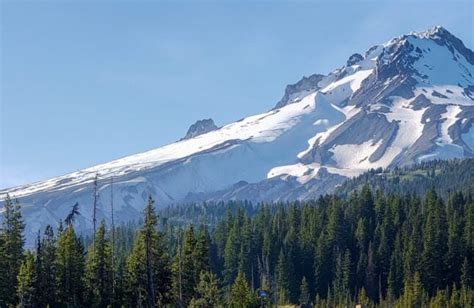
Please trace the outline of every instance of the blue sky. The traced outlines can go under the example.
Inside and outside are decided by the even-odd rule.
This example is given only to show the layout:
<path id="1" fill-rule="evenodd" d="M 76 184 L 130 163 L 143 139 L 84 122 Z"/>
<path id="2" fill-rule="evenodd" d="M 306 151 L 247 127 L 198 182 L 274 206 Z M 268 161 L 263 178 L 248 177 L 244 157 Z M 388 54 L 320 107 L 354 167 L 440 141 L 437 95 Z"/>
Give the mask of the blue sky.
<path id="1" fill-rule="evenodd" d="M 184 135 L 189 125 L 198 119 L 212 117 L 219 126 L 269 109 L 282 97 L 285 86 L 313 73 L 326 73 L 342 65 L 353 52 L 363 52 L 373 45 L 405 33 L 424 30 L 436 25 L 442 25 L 459 37 L 472 49 L 474 44 L 474 9 L 472 1 L 394 1 L 240 2 L 163 2 L 141 1 L 120 2 L 104 1 L 30 1 L 1 1 L 0 94 L 0 189 L 48 178 L 170 143 Z"/>

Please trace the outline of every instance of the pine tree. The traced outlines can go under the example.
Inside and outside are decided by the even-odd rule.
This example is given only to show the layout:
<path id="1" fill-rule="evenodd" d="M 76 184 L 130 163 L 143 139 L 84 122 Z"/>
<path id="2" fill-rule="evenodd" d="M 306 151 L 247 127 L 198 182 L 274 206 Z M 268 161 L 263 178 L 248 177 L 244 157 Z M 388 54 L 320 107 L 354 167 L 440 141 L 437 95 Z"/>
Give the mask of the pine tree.
<path id="1" fill-rule="evenodd" d="M 8 296 L 6 293 L 8 289 L 8 275 L 7 277 L 8 271 L 8 261 L 6 257 L 6 251 L 5 242 L 6 238 L 4 234 L 0 233 L 0 307 L 5 307 L 7 306 L 7 302 Z"/>
<path id="2" fill-rule="evenodd" d="M 191 300 L 190 307 L 201 307 L 203 308 L 208 307 L 217 307 L 219 304 L 219 295 L 218 280 L 216 275 L 209 271 L 201 271 L 200 276 L 199 282 L 196 287 L 196 297 Z"/>
<path id="3" fill-rule="evenodd" d="M 366 271 L 365 282 L 365 289 L 367 290 L 367 294 L 370 299 L 374 301 L 377 300 L 379 291 L 378 288 L 377 270 L 376 268 L 375 257 L 374 253 L 372 249 L 372 243 L 369 243 L 368 253 L 367 254 L 368 258 Z"/>
<path id="4" fill-rule="evenodd" d="M 448 251 L 447 242 L 447 226 L 444 207 L 441 199 L 439 199 L 433 189 L 427 193 L 425 201 L 427 216 L 423 231 L 423 246 L 422 259 L 423 271 L 421 272 L 424 286 L 429 290 L 433 292 L 437 289 L 441 289 L 445 287 L 447 273 L 445 260 L 446 252 Z"/>
<path id="5" fill-rule="evenodd" d="M 397 237 L 395 244 L 394 251 L 390 258 L 390 267 L 388 279 L 388 299 L 393 300 L 399 297 L 401 293 L 403 285 L 403 263 L 401 252 L 401 243 L 400 236 Z"/>
<path id="6" fill-rule="evenodd" d="M 36 252 L 34 260 L 34 292 L 35 290 L 34 297 L 35 306 L 41 306 L 45 305 L 43 299 L 43 292 L 41 288 L 44 284 L 45 280 L 43 276 L 43 253 L 42 242 L 40 232 L 39 230 L 37 234 L 36 247 Z"/>
<path id="7" fill-rule="evenodd" d="M 18 279 L 17 294 L 19 299 L 19 303 L 20 307 L 36 307 L 35 295 L 37 291 L 35 287 L 36 283 L 35 268 L 35 259 L 33 254 L 29 251 L 27 251 L 24 258 L 19 270 Z"/>
<path id="8" fill-rule="evenodd" d="M 203 224 L 199 230 L 197 236 L 193 254 L 194 254 L 194 262 L 195 274 L 198 279 L 196 279 L 198 282 L 201 272 L 206 272 L 210 270 L 210 255 L 209 251 L 210 241 L 210 237 L 207 229 Z"/>
<path id="9" fill-rule="evenodd" d="M 144 306 L 153 307 L 170 303 L 171 297 L 171 271 L 169 258 L 164 249 L 162 236 L 157 230 L 158 219 L 155 212 L 153 199 L 150 196 L 144 211 L 144 224 L 137 234 L 135 240 L 132 251 L 128 257 L 127 264 L 127 278 L 128 292 L 130 296 L 131 306 Z"/>
<path id="10" fill-rule="evenodd" d="M 243 308 L 258 307 L 258 301 L 255 296 L 252 292 L 244 275 L 239 272 L 235 280 L 230 289 L 229 297 L 227 303 L 229 307 L 238 308 Z"/>
<path id="11" fill-rule="evenodd" d="M 303 277 L 300 288 L 300 294 L 299 301 L 300 305 L 302 308 L 307 307 L 311 307 L 310 302 L 310 298 L 309 287 L 305 277 Z"/>
<path id="12" fill-rule="evenodd" d="M 421 282 L 419 273 L 416 271 L 413 277 L 408 277 L 405 279 L 403 295 L 399 300 L 399 305 L 397 306 L 404 307 L 421 307 L 424 303 L 424 299 L 425 297 L 423 288 Z"/>
<path id="13" fill-rule="evenodd" d="M 279 304 L 282 305 L 289 303 L 290 290 L 289 281 L 289 275 L 291 275 L 288 264 L 288 259 L 282 248 L 281 248 L 275 272 L 276 272 L 276 278 L 278 301 Z"/>
<path id="14" fill-rule="evenodd" d="M 44 307 L 48 306 L 52 307 L 56 305 L 56 278 L 57 274 L 56 267 L 56 241 L 52 227 L 49 224 L 45 229 L 41 244 L 41 248 L 40 253 L 36 255 L 41 261 L 41 276 L 38 289 L 39 293 L 39 303 Z"/>
<path id="15" fill-rule="evenodd" d="M 57 286 L 58 293 L 57 295 L 59 304 L 74 307 L 80 307 L 84 302 L 84 297 L 83 299 L 85 289 L 84 280 L 85 262 L 84 253 L 84 249 L 80 239 L 76 235 L 72 226 L 73 225 L 68 225 L 64 231 L 59 234 L 56 252 Z"/>
<path id="16" fill-rule="evenodd" d="M 102 220 L 95 236 L 95 253 L 93 254 L 90 247 L 87 258 L 86 273 L 89 298 L 91 305 L 99 307 L 105 307 L 111 303 L 112 295 L 112 270 L 113 272 L 111 261 L 111 245 L 109 241 L 106 237 L 105 222 Z"/>
<path id="17" fill-rule="evenodd" d="M 337 303 L 342 304 L 346 304 L 349 302 L 350 294 L 349 286 L 350 270 L 350 254 L 348 250 L 343 254 L 338 254 L 336 261 L 335 276 L 334 274 L 333 286 L 334 296 Z"/>
<path id="18" fill-rule="evenodd" d="M 328 290 L 328 286 L 330 285 L 332 277 L 331 273 L 332 269 L 332 258 L 331 249 L 328 238 L 327 233 L 323 231 L 320 235 L 317 242 L 315 254 L 315 274 L 316 290 L 319 295 L 323 297 L 327 294 Z"/>
<path id="19" fill-rule="evenodd" d="M 471 267 L 467 258 L 467 256 L 462 263 L 461 274 L 461 286 L 466 289 L 473 289 L 474 285 L 474 278 L 472 274 L 473 271 Z"/>
<path id="20" fill-rule="evenodd" d="M 228 285 L 232 284 L 237 275 L 238 272 L 239 254 L 241 246 L 241 241 L 240 230 L 242 223 L 243 218 L 242 217 L 243 215 L 240 210 L 239 210 L 235 218 L 231 218 L 229 230 L 225 243 L 224 254 L 224 284 Z"/>
<path id="21" fill-rule="evenodd" d="M 1 250 L 2 267 L 1 271 L 2 277 L 0 292 L 0 306 L 4 305 L 6 306 L 15 304 L 17 300 L 16 297 L 16 292 L 17 278 L 23 258 L 23 252 L 24 236 L 23 238 L 24 225 L 21 213 L 21 207 L 18 201 L 13 202 L 7 194 L 3 208 L 3 219 L 0 236 Z"/>
<path id="22" fill-rule="evenodd" d="M 182 247 L 178 247 L 179 250 L 175 257 L 173 265 L 173 284 L 174 292 L 178 300 L 182 305 L 186 306 L 195 295 L 195 290 L 199 277 L 196 273 L 199 269 L 196 268 L 197 261 L 195 251 L 196 241 L 192 224 L 184 233 L 184 239 Z"/>

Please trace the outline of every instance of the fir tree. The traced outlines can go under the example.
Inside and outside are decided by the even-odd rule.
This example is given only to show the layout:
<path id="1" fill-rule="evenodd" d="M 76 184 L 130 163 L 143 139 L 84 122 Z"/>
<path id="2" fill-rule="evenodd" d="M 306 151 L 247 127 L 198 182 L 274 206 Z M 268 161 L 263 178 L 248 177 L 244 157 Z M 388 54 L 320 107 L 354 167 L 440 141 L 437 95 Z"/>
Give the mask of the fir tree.
<path id="1" fill-rule="evenodd" d="M 3 208 L 3 220 L 1 228 L 2 232 L 0 235 L 1 239 L 0 241 L 1 247 L 0 251 L 2 254 L 0 257 L 2 265 L 1 273 L 2 275 L 0 293 L 0 306 L 4 305 L 6 306 L 15 304 L 17 300 L 16 297 L 16 291 L 17 279 L 23 257 L 23 252 L 24 236 L 23 238 L 24 225 L 21 213 L 21 207 L 18 201 L 13 202 L 7 194 Z"/>
<path id="2" fill-rule="evenodd" d="M 18 279 L 17 294 L 19 299 L 19 303 L 20 307 L 36 307 L 35 295 L 37 291 L 35 287 L 36 283 L 35 268 L 35 259 L 33 254 L 29 251 L 27 251 L 19 270 Z"/>
<path id="3" fill-rule="evenodd" d="M 57 266 L 56 259 L 56 241 L 52 227 L 49 224 L 45 229 L 41 244 L 41 248 L 40 253 L 36 255 L 41 261 L 41 277 L 38 283 L 39 299 L 40 304 L 45 307 L 49 305 L 51 307 L 55 306 L 56 302 L 56 295 L 57 291 L 56 284 L 56 278 L 57 274 L 56 267 Z"/>
<path id="4" fill-rule="evenodd" d="M 201 271 L 199 279 L 199 282 L 196 287 L 196 297 L 191 300 L 190 307 L 201 307 L 203 308 L 208 307 L 217 307 L 220 303 L 219 299 L 219 295 L 218 280 L 216 275 L 209 271 Z"/>
<path id="5" fill-rule="evenodd" d="M 447 227 L 444 206 L 441 199 L 439 199 L 434 190 L 428 192 L 425 201 L 425 205 L 427 213 L 427 216 L 423 231 L 423 248 L 422 259 L 423 271 L 421 272 L 423 281 L 428 290 L 436 291 L 434 290 L 439 289 L 446 287 L 446 280 L 447 273 L 446 269 L 445 256 L 448 250 L 447 243 Z"/>
<path id="6" fill-rule="evenodd" d="M 130 304 L 134 306 L 143 306 L 154 307 L 169 303 L 171 299 L 171 271 L 169 258 L 164 249 L 162 236 L 157 230 L 157 226 L 158 220 L 155 212 L 153 199 L 150 196 L 144 211 L 144 224 L 141 230 L 137 234 L 133 248 L 127 260 L 127 270 L 128 292 L 130 296 Z"/>
<path id="7" fill-rule="evenodd" d="M 178 247 L 178 251 L 173 264 L 173 282 L 174 292 L 178 300 L 182 305 L 186 306 L 195 294 L 195 288 L 199 278 L 197 271 L 196 264 L 198 260 L 196 259 L 195 250 L 196 242 L 193 225 L 191 225 L 184 234 L 184 239 L 182 247 Z"/>
<path id="8" fill-rule="evenodd" d="M 258 302 L 255 296 L 252 292 L 244 275 L 239 272 L 235 280 L 230 289 L 229 297 L 227 303 L 229 307 L 238 308 L 258 307 Z"/>
<path id="9" fill-rule="evenodd" d="M 105 307 L 111 303 L 112 295 L 112 270 L 113 272 L 111 261 L 111 246 L 109 241 L 106 237 L 105 222 L 102 220 L 95 235 L 95 253 L 91 252 L 92 246 L 89 250 L 87 257 L 86 273 L 88 290 L 88 297 L 92 306 Z"/>
<path id="10" fill-rule="evenodd" d="M 310 298 L 309 287 L 305 277 L 303 277 L 300 288 L 300 292 L 299 303 L 301 307 L 311 307 L 310 302 Z"/>
<path id="11" fill-rule="evenodd" d="M 76 235 L 72 226 L 73 225 L 68 225 L 64 231 L 59 234 L 56 252 L 57 286 L 58 293 L 57 294 L 59 304 L 72 307 L 78 307 L 84 304 L 84 295 L 85 287 L 84 280 L 85 264 L 84 249 L 80 239 Z"/>

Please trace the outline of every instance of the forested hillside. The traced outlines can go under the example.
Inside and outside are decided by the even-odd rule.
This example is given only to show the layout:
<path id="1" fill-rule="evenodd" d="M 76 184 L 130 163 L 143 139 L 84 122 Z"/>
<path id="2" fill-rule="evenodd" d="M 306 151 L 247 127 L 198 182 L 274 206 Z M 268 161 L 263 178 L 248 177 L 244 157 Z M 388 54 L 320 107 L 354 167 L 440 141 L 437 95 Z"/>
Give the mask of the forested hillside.
<path id="1" fill-rule="evenodd" d="M 435 190 L 429 190 L 423 198 L 397 194 L 373 193 L 367 185 L 344 199 L 334 195 L 324 196 L 315 201 L 281 205 L 239 206 L 234 202 L 234 211 L 230 211 L 211 228 L 204 224 L 179 227 L 156 215 L 153 200 L 149 199 L 144 212 L 143 222 L 138 225 L 131 224 L 113 229 L 101 222 L 92 242 L 86 246 L 73 229 L 74 210 L 55 231 L 49 227 L 38 236 L 36 248 L 30 252 L 23 249 L 21 206 L 7 198 L 0 240 L 0 306 L 19 305 L 23 307 L 69 306 L 120 307 L 190 306 L 195 307 L 229 306 L 234 307 L 256 307 L 260 305 L 289 304 L 313 305 L 317 307 L 342 306 L 364 303 L 370 306 L 392 304 L 398 307 L 418 307 L 430 304 L 434 307 L 465 307 L 474 304 L 474 202 L 471 195 L 453 191 L 445 202 Z"/>
<path id="2" fill-rule="evenodd" d="M 468 194 L 474 192 L 474 159 L 455 159 L 446 161 L 438 160 L 421 163 L 410 167 L 402 168 L 370 170 L 355 178 L 348 180 L 334 189 L 333 193 L 342 198 L 347 198 L 355 191 L 362 189 L 364 185 L 368 185 L 373 192 L 381 191 L 387 194 L 412 195 L 423 197 L 432 187 L 442 199 L 447 200 L 453 192 L 458 191 Z M 159 215 L 173 225 L 200 224 L 206 224 L 212 227 L 230 211 L 234 213 L 238 207 L 243 210 L 247 215 L 252 216 L 256 214 L 262 203 L 255 203 L 248 201 L 230 201 L 228 202 L 214 202 L 190 203 L 167 206 L 159 210 Z M 273 213 L 276 209 L 276 204 L 268 204 L 269 210 Z"/>
<path id="3" fill-rule="evenodd" d="M 444 198 L 446 198 L 455 191 L 461 190 L 466 193 L 474 191 L 474 159 L 470 158 L 466 159 L 438 160 L 425 162 L 406 168 L 398 168 L 382 170 L 381 168 L 376 170 L 373 169 L 353 179 L 347 181 L 335 189 L 335 193 L 339 195 L 346 196 L 356 189 L 361 189 L 363 185 L 368 184 L 373 190 L 382 190 L 387 193 L 410 194 L 414 194 L 418 196 L 423 196 L 430 188 L 434 187 L 438 194 Z"/>

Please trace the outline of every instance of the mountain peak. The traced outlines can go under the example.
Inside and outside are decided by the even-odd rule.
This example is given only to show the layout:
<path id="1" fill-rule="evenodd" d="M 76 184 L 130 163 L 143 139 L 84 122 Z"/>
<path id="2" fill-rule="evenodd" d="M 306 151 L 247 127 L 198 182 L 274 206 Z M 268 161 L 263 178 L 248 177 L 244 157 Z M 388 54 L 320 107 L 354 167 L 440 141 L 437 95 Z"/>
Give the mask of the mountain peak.
<path id="1" fill-rule="evenodd" d="M 434 26 L 434 27 L 424 31 L 418 32 L 412 32 L 409 34 L 414 35 L 423 38 L 432 38 L 445 35 L 452 35 L 450 32 L 443 27 L 439 25 L 438 26 Z"/>
<path id="2" fill-rule="evenodd" d="M 446 46 L 455 58 L 454 52 L 455 50 L 461 55 L 466 58 L 469 63 L 474 65 L 474 52 L 465 46 L 461 39 L 460 39 L 450 32 L 445 28 L 441 26 L 436 26 L 430 29 L 420 32 L 412 32 L 407 35 L 403 35 L 397 38 L 393 39 L 385 44 L 384 43 L 384 47 L 388 47 L 395 44 L 408 40 L 412 42 L 411 38 L 422 40 L 430 40 L 441 46 Z"/>
<path id="3" fill-rule="evenodd" d="M 435 159 L 448 159 L 474 156 L 474 63 L 472 53 L 461 41 L 442 27 L 435 27 L 424 32 L 402 35 L 384 44 L 375 45 L 362 54 L 353 53 L 340 67 L 325 75 L 314 74 L 286 87 L 284 96 L 273 110 L 249 116 L 218 129 L 212 119 L 199 120 L 190 127 L 186 135 L 181 141 L 44 181 L 10 189 L 0 190 L 0 198 L 9 194 L 26 205 L 25 219 L 29 222 L 25 232 L 28 243 L 33 244 L 39 227 L 43 228 L 52 221 L 59 221 L 71 211 L 67 204 L 88 204 L 93 193 L 93 178 L 98 173 L 103 179 L 113 176 L 118 208 L 116 218 L 119 223 L 137 219 L 150 193 L 161 206 L 190 201 L 189 196 L 198 196 L 198 200 L 250 200 L 255 202 L 301 200 L 316 197 L 339 184 L 346 178 L 356 176 L 369 169 L 400 167 Z M 92 231 L 90 208 L 85 207 L 75 224 L 82 231 Z M 98 198 L 98 209 L 107 208 L 107 198 Z M 102 180 L 98 188 L 101 192 L 112 187 Z M 99 214 L 106 218 L 110 217 L 106 210 Z"/>
<path id="4" fill-rule="evenodd" d="M 217 129 L 218 128 L 215 124 L 213 120 L 214 119 L 208 118 L 210 119 L 204 119 L 196 121 L 195 123 L 190 126 L 185 136 L 182 140 L 193 138 L 200 135 L 204 134 Z"/>

